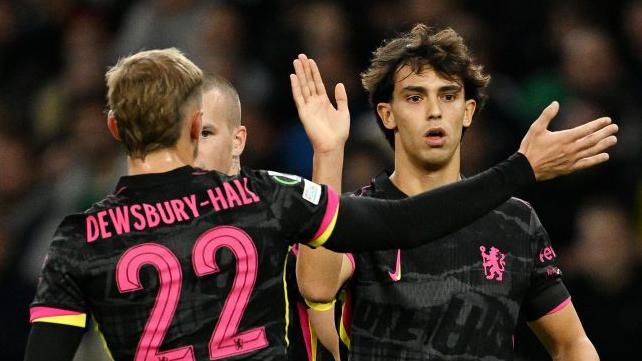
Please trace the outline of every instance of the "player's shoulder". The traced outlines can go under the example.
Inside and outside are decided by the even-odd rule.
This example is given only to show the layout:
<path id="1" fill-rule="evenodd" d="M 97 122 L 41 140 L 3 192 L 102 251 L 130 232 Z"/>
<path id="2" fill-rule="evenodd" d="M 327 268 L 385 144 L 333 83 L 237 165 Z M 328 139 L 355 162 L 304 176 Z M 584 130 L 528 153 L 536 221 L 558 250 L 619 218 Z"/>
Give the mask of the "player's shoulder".
<path id="1" fill-rule="evenodd" d="M 243 176 L 247 176 L 251 180 L 259 182 L 266 182 L 279 185 L 290 186 L 297 185 L 304 181 L 304 179 L 297 175 L 282 172 L 271 170 L 244 168 L 241 173 Z"/>
<path id="2" fill-rule="evenodd" d="M 244 168 L 241 172 L 239 176 L 243 178 L 248 183 L 248 187 L 255 192 L 268 198 L 277 197 L 283 194 L 291 194 L 288 190 L 298 190 L 304 187 L 307 189 L 311 187 L 319 188 L 321 191 L 321 186 L 297 175 L 271 170 Z"/>
<path id="3" fill-rule="evenodd" d="M 64 244 L 65 248 L 70 247 L 75 247 L 80 245 L 79 241 L 85 239 L 85 220 L 86 216 L 85 213 L 74 213 L 68 215 L 60 222 L 52 239 L 52 244 L 58 244 L 56 245 Z"/>
<path id="4" fill-rule="evenodd" d="M 497 210 L 502 212 L 513 216 L 517 216 L 521 218 L 528 219 L 535 213 L 533 206 L 528 202 L 520 198 L 512 197 L 500 206 Z"/>
<path id="5" fill-rule="evenodd" d="M 95 213 L 104 210 L 115 207 L 121 204 L 123 200 L 119 196 L 118 192 L 108 195 L 102 199 L 95 202 L 87 209 L 80 213 L 70 215 L 72 218 L 76 216 L 80 217 L 84 215 Z"/>
<path id="6" fill-rule="evenodd" d="M 369 184 L 364 185 L 351 193 L 352 196 L 364 197 L 381 198 L 385 198 L 386 189 L 391 187 L 390 186 L 389 174 L 384 171 L 377 175 L 372 177 Z"/>
<path id="7" fill-rule="evenodd" d="M 372 197 L 375 191 L 375 188 L 373 184 L 369 184 L 361 187 L 355 190 L 351 193 L 350 194 L 351 196 L 362 197 Z"/>

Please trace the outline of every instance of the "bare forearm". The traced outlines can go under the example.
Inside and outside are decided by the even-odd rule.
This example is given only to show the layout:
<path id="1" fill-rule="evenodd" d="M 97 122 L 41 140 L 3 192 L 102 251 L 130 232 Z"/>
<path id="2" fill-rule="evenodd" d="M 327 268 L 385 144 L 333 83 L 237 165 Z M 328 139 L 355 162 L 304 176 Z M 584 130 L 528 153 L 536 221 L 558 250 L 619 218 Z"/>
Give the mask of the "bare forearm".
<path id="1" fill-rule="evenodd" d="M 315 151 L 313 158 L 313 167 L 312 180 L 318 183 L 326 184 L 332 187 L 337 193 L 341 194 L 342 170 L 344 159 L 344 152 L 343 148 L 334 150 L 319 152 Z"/>
<path id="2" fill-rule="evenodd" d="M 307 310 L 309 315 L 311 324 L 315 331 L 319 340 L 323 346 L 331 352 L 335 360 L 339 360 L 339 336 L 335 326 L 334 315 L 334 306 L 325 311 L 318 311 L 311 309 Z"/>
<path id="3" fill-rule="evenodd" d="M 301 245 L 297 261 L 297 278 L 300 292 L 307 299 L 314 302 L 329 302 L 334 298 L 339 287 L 339 277 L 343 258 L 342 254 L 336 253 L 323 248 L 313 249 Z M 334 188 L 337 192 L 341 193 L 341 184 L 343 160 L 344 156 L 343 148 L 333 151 L 319 152 L 315 151 L 313 162 L 313 181 L 326 184 Z"/>
<path id="4" fill-rule="evenodd" d="M 595 348 L 591 342 L 586 336 L 574 342 L 569 345 L 564 347 L 560 347 L 557 351 L 553 356 L 553 361 L 599 361 L 599 357 Z"/>

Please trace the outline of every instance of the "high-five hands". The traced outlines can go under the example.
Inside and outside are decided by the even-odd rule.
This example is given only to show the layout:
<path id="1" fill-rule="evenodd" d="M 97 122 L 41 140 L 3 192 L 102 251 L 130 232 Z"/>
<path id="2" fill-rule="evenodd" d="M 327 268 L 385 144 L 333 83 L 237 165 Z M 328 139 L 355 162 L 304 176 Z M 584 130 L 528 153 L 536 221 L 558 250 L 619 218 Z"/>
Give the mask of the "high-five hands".
<path id="1" fill-rule="evenodd" d="M 313 59 L 309 59 L 306 55 L 301 54 L 293 62 L 295 73 L 290 75 L 291 84 L 293 97 L 302 123 L 316 153 L 322 153 L 342 149 L 349 135 L 350 119 L 346 90 L 342 83 L 337 84 L 335 88 L 335 98 L 337 106 L 335 108 L 328 97 L 322 78 L 317 65 Z"/>
<path id="2" fill-rule="evenodd" d="M 559 103 L 555 101 L 545 108 L 539 118 L 534 121 L 521 143 L 519 151 L 527 157 L 538 181 L 546 180 L 574 172 L 578 170 L 591 167 L 607 161 L 610 157 L 605 151 L 617 143 L 617 136 L 618 126 L 611 123 L 611 119 L 607 117 L 599 118 L 575 128 L 559 131 L 548 131 L 548 126 L 559 110 Z"/>

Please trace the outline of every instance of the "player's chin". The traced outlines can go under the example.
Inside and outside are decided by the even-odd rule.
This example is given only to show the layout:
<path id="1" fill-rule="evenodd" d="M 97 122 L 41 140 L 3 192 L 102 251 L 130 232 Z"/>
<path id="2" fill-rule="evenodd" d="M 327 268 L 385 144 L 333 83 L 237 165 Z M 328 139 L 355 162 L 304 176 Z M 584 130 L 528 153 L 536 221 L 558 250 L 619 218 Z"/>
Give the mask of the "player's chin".
<path id="1" fill-rule="evenodd" d="M 435 154 L 434 150 L 428 155 L 424 154 L 421 158 L 421 162 L 423 166 L 423 168 L 431 170 L 436 170 L 440 169 L 444 167 L 449 163 L 450 157 L 446 154 Z"/>

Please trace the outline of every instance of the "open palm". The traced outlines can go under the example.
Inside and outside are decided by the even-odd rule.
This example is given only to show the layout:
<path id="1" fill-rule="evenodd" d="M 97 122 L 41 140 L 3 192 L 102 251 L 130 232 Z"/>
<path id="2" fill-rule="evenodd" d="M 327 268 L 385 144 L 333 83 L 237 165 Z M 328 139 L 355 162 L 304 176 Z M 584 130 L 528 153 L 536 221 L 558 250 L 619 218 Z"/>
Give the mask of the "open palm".
<path id="1" fill-rule="evenodd" d="M 308 59 L 306 55 L 301 54 L 293 62 L 295 73 L 290 75 L 293 96 L 300 119 L 315 151 L 321 153 L 342 149 L 349 135 L 350 119 L 347 102 L 347 96 L 344 85 L 340 83 L 335 86 L 335 93 L 336 109 L 331 102 L 326 92 L 324 84 L 317 65 L 312 59 Z"/>

